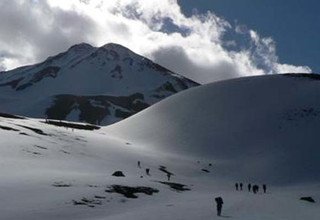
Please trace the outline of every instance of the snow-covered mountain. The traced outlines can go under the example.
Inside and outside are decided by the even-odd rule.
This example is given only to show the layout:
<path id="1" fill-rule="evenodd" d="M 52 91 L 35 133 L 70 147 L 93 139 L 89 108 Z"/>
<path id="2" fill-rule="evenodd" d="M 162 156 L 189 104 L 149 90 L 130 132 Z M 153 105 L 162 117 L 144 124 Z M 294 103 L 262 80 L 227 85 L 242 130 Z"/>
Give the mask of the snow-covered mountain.
<path id="1" fill-rule="evenodd" d="M 0 73 L 0 112 L 4 112 L 36 117 L 82 121 L 104 125 L 111 124 L 138 112 L 160 100 L 178 92 L 199 85 L 194 82 L 170 71 L 146 58 L 139 55 L 120 45 L 110 43 L 98 48 L 83 43 L 74 46 L 65 52 L 49 58 L 40 64 L 18 68 L 11 71 Z"/>
<path id="2" fill-rule="evenodd" d="M 76 123 L 13 117 L 5 114 L 0 114 L 0 219 L 11 220 L 21 219 L 30 220 L 68 220 L 72 219 L 95 220 L 174 220 L 217 219 L 214 198 L 220 195 L 224 200 L 222 217 L 243 220 L 299 220 L 303 219 L 316 220 L 320 219 L 320 175 L 319 144 L 320 138 L 317 134 L 320 128 L 320 81 L 318 75 L 277 75 L 230 80 L 197 87 L 174 95 L 127 119 L 108 127 L 97 127 Z M 267 184 L 267 194 L 260 191 L 256 195 L 247 190 L 247 183 L 256 184 Z M 237 182 L 244 182 L 244 191 L 236 191 L 233 185 Z M 111 175 L 116 171 L 122 171 L 125 177 L 119 177 Z M 300 198 L 309 196 L 317 202 L 312 203 Z M 172 173 L 171 180 L 167 179 L 167 172 Z M 145 168 L 150 168 L 150 175 L 146 175 Z"/>

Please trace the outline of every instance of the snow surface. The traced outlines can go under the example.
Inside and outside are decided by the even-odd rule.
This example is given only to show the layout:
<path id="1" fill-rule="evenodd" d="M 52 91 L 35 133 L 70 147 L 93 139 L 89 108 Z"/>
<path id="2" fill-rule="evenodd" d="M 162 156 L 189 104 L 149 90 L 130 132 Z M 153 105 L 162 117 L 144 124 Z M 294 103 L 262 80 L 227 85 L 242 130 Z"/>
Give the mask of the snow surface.
<path id="1" fill-rule="evenodd" d="M 247 179 L 253 178 L 258 181 L 281 184 L 320 181 L 320 161 L 318 156 L 320 139 L 318 132 L 320 128 L 320 80 L 305 76 L 297 75 L 276 75 L 264 77 L 252 77 L 218 82 L 185 91 L 167 99 L 124 121 L 106 128 L 106 132 L 112 133 L 120 137 L 124 137 L 146 147 L 168 152 L 193 156 L 197 156 L 220 162 L 223 168 L 218 171 L 222 175 L 229 171 L 231 176 Z"/>
<path id="2" fill-rule="evenodd" d="M 319 148 L 313 147 L 318 141 L 315 130 L 320 123 L 316 111 L 299 111 L 300 107 L 307 108 L 312 107 L 316 109 L 318 101 L 318 82 L 307 78 L 298 78 L 286 76 L 247 78 L 216 83 L 181 93 L 163 101 L 120 123 L 93 131 L 67 128 L 47 124 L 41 119 L 13 119 L 0 117 L 0 219 L 10 220 L 15 219 L 38 220 L 49 219 L 125 220 L 129 219 L 146 220 L 175 220 L 214 219 L 229 218 L 242 220 L 301 219 L 315 220 L 320 218 L 319 154 Z M 138 194 L 138 198 L 131 199 L 115 193 L 104 192 L 113 184 L 150 187 L 160 190 L 152 195 Z M 166 166 L 167 170 L 174 173 L 170 182 L 185 184 L 191 191 L 177 192 L 157 181 L 167 181 L 166 174 L 159 170 L 159 166 Z M 253 184 L 267 184 L 268 192 L 255 195 L 246 191 L 246 186 L 249 182 Z M 224 198 L 223 217 L 216 217 L 214 199 L 217 195 Z M 100 204 L 74 205 L 73 201 L 81 201 L 83 197 Z M 245 183 L 244 191 L 235 191 L 234 186 L 235 182 Z M 298 199 L 304 196 L 312 196 L 317 202 L 311 203 Z M 113 177 L 112 172 L 122 170 L 127 177 Z M 280 131 L 279 139 L 269 140 L 270 136 Z M 279 158 L 276 145 L 271 143 L 277 143 L 283 153 Z M 274 124 L 282 124 L 283 131 L 274 128 Z M 144 168 L 150 168 L 151 176 L 145 175 Z M 283 167 L 275 167 L 281 159 Z M 230 144 L 239 141 L 239 145 L 235 147 Z M 137 165 L 137 161 L 141 161 L 141 170 Z M 37 133 L 29 128 L 42 130 Z M 206 168 L 210 173 L 201 171 Z M 301 166 L 305 168 L 303 175 Z"/>

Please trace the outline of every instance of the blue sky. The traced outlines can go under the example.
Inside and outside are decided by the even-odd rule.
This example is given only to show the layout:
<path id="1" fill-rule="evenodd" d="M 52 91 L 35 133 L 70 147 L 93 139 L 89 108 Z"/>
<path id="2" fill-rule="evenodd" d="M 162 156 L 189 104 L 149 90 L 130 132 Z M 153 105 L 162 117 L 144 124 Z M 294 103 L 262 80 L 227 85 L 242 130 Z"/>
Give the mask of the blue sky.
<path id="1" fill-rule="evenodd" d="M 320 72 L 320 15 L 319 11 L 320 7 L 320 0 L 179 0 L 181 6 L 184 13 L 191 15 L 197 9 L 199 13 L 204 13 L 209 10 L 224 18 L 232 24 L 242 24 L 248 26 L 248 28 L 256 30 L 260 35 L 272 37 L 276 43 L 278 56 L 280 62 L 298 65 L 307 65 L 315 72 Z"/>

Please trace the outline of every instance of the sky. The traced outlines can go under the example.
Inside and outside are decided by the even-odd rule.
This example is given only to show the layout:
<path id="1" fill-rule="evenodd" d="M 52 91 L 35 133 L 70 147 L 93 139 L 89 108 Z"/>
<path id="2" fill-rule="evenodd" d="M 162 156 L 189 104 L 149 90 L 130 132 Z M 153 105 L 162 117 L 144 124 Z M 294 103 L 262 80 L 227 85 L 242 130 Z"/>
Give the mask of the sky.
<path id="1" fill-rule="evenodd" d="M 48 57 L 66 50 L 72 45 L 83 42 L 87 42 L 94 46 L 101 46 L 111 42 L 118 43 L 178 73 L 201 83 L 209 83 L 215 81 L 244 76 L 260 75 L 282 73 L 309 73 L 318 69 L 317 59 L 319 44 L 316 38 L 319 24 L 316 12 L 315 1 L 308 7 L 303 1 L 291 0 L 289 5 L 287 1 L 270 0 L 266 1 L 242 0 L 235 1 L 227 0 L 198 1 L 184 0 L 104 0 L 0 0 L 0 70 L 9 70 L 23 65 L 27 65 L 43 61 Z"/>
<path id="2" fill-rule="evenodd" d="M 319 38 L 320 34 L 320 16 L 319 12 L 320 4 L 320 0 L 266 0 L 262 1 L 252 0 L 198 0 L 179 0 L 181 6 L 184 12 L 189 15 L 196 10 L 203 13 L 209 10 L 213 11 L 219 16 L 223 17 L 233 24 L 240 24 L 245 25 L 255 30 L 263 36 L 271 36 L 277 44 L 277 53 L 281 62 L 295 63 L 297 65 L 309 65 L 315 73 L 320 73 L 320 42 Z"/>

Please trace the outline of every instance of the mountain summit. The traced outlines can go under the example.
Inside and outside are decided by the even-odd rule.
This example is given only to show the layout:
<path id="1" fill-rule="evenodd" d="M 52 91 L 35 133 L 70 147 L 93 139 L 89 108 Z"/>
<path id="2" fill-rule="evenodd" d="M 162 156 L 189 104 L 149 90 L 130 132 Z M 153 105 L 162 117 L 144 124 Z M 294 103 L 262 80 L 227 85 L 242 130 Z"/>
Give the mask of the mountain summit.
<path id="1" fill-rule="evenodd" d="M 159 65 L 144 57 L 139 55 L 120 45 L 112 43 L 97 48 L 85 43 L 81 43 L 73 46 L 63 53 L 47 58 L 43 63 L 22 67 L 9 71 L 0 73 L 0 111 L 35 117 L 45 117 L 64 120 L 82 121 L 106 125 L 116 122 L 133 114 L 175 93 L 198 85 L 198 84 Z"/>

